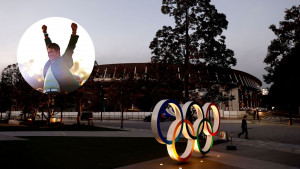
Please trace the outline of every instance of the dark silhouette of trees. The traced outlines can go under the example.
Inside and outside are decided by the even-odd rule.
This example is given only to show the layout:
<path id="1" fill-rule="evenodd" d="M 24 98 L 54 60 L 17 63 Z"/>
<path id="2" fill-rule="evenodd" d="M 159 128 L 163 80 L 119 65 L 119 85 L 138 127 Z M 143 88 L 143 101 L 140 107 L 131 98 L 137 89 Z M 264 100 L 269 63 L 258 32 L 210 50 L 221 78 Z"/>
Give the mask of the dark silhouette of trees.
<path id="1" fill-rule="evenodd" d="M 1 112 L 8 111 L 9 111 L 9 115 L 8 119 L 10 119 L 10 112 L 13 110 L 22 110 L 23 114 L 23 119 L 27 121 L 28 115 L 28 114 L 33 112 L 34 110 L 39 108 L 39 101 L 42 96 L 43 95 L 34 89 L 29 85 L 27 83 L 22 76 L 20 72 L 17 64 L 11 64 L 6 67 L 2 72 L 1 77 L 1 90 L 0 101 L 2 106 L 1 107 Z"/>
<path id="2" fill-rule="evenodd" d="M 94 67 L 92 72 L 90 76 L 87 80 L 80 88 L 70 94 L 63 96 L 68 99 L 66 100 L 68 103 L 72 102 L 76 102 L 77 112 L 77 124 L 80 125 L 82 111 L 98 111 L 101 109 L 101 105 L 100 107 L 99 104 L 103 99 L 103 90 L 102 86 L 97 84 L 94 80 L 95 77 L 97 77 L 97 72 Z M 94 66 L 98 65 L 96 61 L 95 60 Z"/>
<path id="3" fill-rule="evenodd" d="M 1 112 L 9 111 L 8 118 L 9 120 L 12 109 L 13 103 L 15 102 L 17 108 L 17 99 L 13 99 L 16 97 L 14 97 L 17 93 L 16 87 L 16 83 L 19 81 L 18 77 L 19 73 L 18 71 L 17 64 L 11 64 L 13 65 L 9 65 L 2 71 L 1 78 Z"/>
<path id="4" fill-rule="evenodd" d="M 106 91 L 108 98 L 109 102 L 115 106 L 115 110 L 120 110 L 121 114 L 121 122 L 120 127 L 123 128 L 124 115 L 124 111 L 125 113 L 129 107 L 131 107 L 133 101 L 136 93 L 135 86 L 136 82 L 130 77 L 119 81 L 112 82 L 110 86 L 108 91 Z"/>
<path id="5" fill-rule="evenodd" d="M 45 118 L 49 123 L 51 117 L 58 113 L 54 113 L 60 111 L 61 115 L 60 119 L 62 120 L 62 114 L 64 110 L 70 109 L 76 106 L 78 111 L 77 122 L 79 125 L 80 123 L 81 110 L 92 111 L 96 111 L 99 109 L 100 91 L 104 90 L 100 86 L 94 83 L 94 75 L 93 73 L 83 86 L 79 89 L 66 95 L 62 93 L 53 95 L 43 94 L 34 89 L 25 81 L 20 72 L 17 64 L 13 64 L 7 66 L 2 72 L 1 76 L 0 91 L 0 105 L 1 117 L 3 112 L 8 111 L 10 112 L 14 110 L 17 111 L 22 110 L 22 118 L 26 121 L 31 113 L 35 114 L 36 110 L 42 111 L 42 119 Z M 43 113 L 47 111 L 48 117 Z M 34 117 L 31 119 L 34 120 Z"/>
<path id="6" fill-rule="evenodd" d="M 225 15 L 218 12 L 214 5 L 210 5 L 210 0 L 163 0 L 161 9 L 162 13 L 175 18 L 175 27 L 165 26 L 162 29 L 158 30 L 155 37 L 149 46 L 153 55 L 151 59 L 152 63 L 160 63 L 184 65 L 184 84 L 185 98 L 188 98 L 189 80 L 190 64 L 202 64 L 206 66 L 228 68 L 236 64 L 236 60 L 234 57 L 234 52 L 226 47 L 225 41 L 226 37 L 222 35 L 223 30 L 227 29 L 228 22 Z"/>
<path id="7" fill-rule="evenodd" d="M 298 5 L 286 10 L 285 13 L 284 21 L 280 21 L 278 29 L 274 24 L 269 27 L 274 33 L 276 37 L 271 43 L 268 48 L 268 52 L 266 57 L 264 61 L 268 66 L 264 69 L 268 72 L 264 77 L 265 83 L 272 84 L 270 88 L 270 95 L 268 98 L 269 100 L 277 109 L 293 111 L 298 111 L 298 107 L 300 106 L 300 101 L 299 97 L 300 91 L 300 76 L 299 72 L 300 54 L 300 47 L 299 43 L 300 37 L 300 5 Z"/>

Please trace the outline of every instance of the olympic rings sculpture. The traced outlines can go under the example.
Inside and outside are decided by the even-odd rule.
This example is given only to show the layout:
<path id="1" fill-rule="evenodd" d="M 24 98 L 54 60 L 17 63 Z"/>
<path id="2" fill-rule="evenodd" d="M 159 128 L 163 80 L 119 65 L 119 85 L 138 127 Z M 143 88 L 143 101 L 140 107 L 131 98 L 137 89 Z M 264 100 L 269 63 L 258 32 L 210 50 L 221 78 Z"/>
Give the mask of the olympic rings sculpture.
<path id="1" fill-rule="evenodd" d="M 162 144 L 166 144 L 169 156 L 174 160 L 182 162 L 187 161 L 194 151 L 195 151 L 204 155 L 208 153 L 211 149 L 213 142 L 213 136 L 216 136 L 219 130 L 220 124 L 220 115 L 218 107 L 215 103 L 207 103 L 203 105 L 203 109 L 197 102 L 190 101 L 186 102 L 181 109 L 180 105 L 176 101 L 167 99 L 168 100 L 162 100 L 157 103 L 152 114 L 151 120 L 151 124 L 152 132 L 155 138 L 158 142 Z M 171 124 L 167 133 L 167 138 L 164 137 L 160 128 L 160 119 L 163 113 L 169 116 L 175 116 L 176 118 Z M 185 150 L 182 155 L 178 155 L 175 146 L 175 144 L 179 139 L 182 133 L 187 140 L 187 146 Z M 197 118 L 193 124 L 188 120 L 186 118 L 187 112 L 191 110 L 192 107 L 197 113 Z M 206 136 L 205 146 L 201 147 L 200 142 L 200 137 L 203 132 Z M 213 113 L 214 121 L 213 127 L 210 121 L 207 117 L 211 109 Z"/>

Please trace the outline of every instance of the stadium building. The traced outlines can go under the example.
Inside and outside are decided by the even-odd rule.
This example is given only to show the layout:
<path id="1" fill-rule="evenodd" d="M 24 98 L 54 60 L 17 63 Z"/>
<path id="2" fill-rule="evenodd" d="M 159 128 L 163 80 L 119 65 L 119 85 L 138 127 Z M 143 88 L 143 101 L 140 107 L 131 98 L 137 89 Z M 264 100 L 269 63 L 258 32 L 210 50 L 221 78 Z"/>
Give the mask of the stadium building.
<path id="1" fill-rule="evenodd" d="M 218 103 L 221 111 L 243 111 L 258 108 L 261 94 L 260 86 L 261 88 L 262 83 L 259 79 L 252 75 L 245 72 L 233 69 L 229 70 L 215 69 L 204 66 L 195 66 L 191 65 L 189 72 L 189 84 L 194 87 L 189 90 L 189 94 L 194 93 L 194 97 L 201 97 L 206 93 L 200 88 L 207 88 L 213 86 L 218 86 L 221 92 L 225 92 L 233 98 L 233 99 L 225 101 L 221 101 Z M 126 63 L 122 64 L 116 64 L 96 65 L 94 69 L 94 81 L 104 86 L 114 82 L 121 82 L 130 78 L 136 81 L 148 80 L 149 81 L 157 81 L 159 76 L 168 72 L 172 72 L 172 78 L 183 83 L 184 79 L 184 72 L 182 66 L 174 65 L 167 65 L 147 63 Z"/>

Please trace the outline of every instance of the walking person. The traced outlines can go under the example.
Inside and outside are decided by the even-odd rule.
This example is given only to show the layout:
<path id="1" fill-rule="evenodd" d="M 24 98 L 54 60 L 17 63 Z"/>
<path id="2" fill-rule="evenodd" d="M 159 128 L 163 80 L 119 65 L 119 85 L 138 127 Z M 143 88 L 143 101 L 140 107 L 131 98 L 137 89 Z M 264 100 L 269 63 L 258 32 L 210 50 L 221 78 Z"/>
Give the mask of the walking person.
<path id="1" fill-rule="evenodd" d="M 257 119 L 259 122 L 260 124 L 260 118 L 258 108 L 257 109 Z"/>
<path id="2" fill-rule="evenodd" d="M 242 132 L 238 134 L 238 136 L 239 138 L 242 134 L 247 133 L 245 135 L 245 139 L 248 139 L 248 135 L 247 124 L 247 120 L 246 122 L 247 115 L 244 115 L 243 120 L 242 118 L 242 122 L 241 129 L 242 127 Z"/>

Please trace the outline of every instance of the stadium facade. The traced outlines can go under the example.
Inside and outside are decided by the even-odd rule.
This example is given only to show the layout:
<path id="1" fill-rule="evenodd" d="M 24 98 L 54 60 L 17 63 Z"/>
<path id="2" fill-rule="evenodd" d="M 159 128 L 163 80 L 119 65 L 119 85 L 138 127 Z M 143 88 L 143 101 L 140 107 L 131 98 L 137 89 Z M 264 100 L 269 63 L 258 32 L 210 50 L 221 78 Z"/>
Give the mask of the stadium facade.
<path id="1" fill-rule="evenodd" d="M 207 88 L 213 86 L 219 86 L 220 91 L 231 95 L 233 99 L 227 101 L 223 101 L 218 103 L 221 110 L 226 111 L 242 111 L 250 109 L 254 109 L 260 106 L 261 87 L 262 83 L 258 78 L 248 73 L 234 69 L 226 70 L 209 68 L 205 66 L 195 66 L 191 65 L 189 69 L 189 83 L 195 88 L 189 89 L 189 93 L 196 93 L 196 97 L 200 97 L 204 94 L 202 88 Z M 183 67 L 178 65 L 173 65 L 145 63 L 125 63 L 123 64 L 114 64 L 96 65 L 94 69 L 94 82 L 103 84 L 103 85 L 115 82 L 121 82 L 129 78 L 139 81 L 142 80 L 157 81 L 159 74 L 165 74 L 165 71 L 172 72 L 172 78 L 180 82 L 184 82 L 184 74 Z"/>

